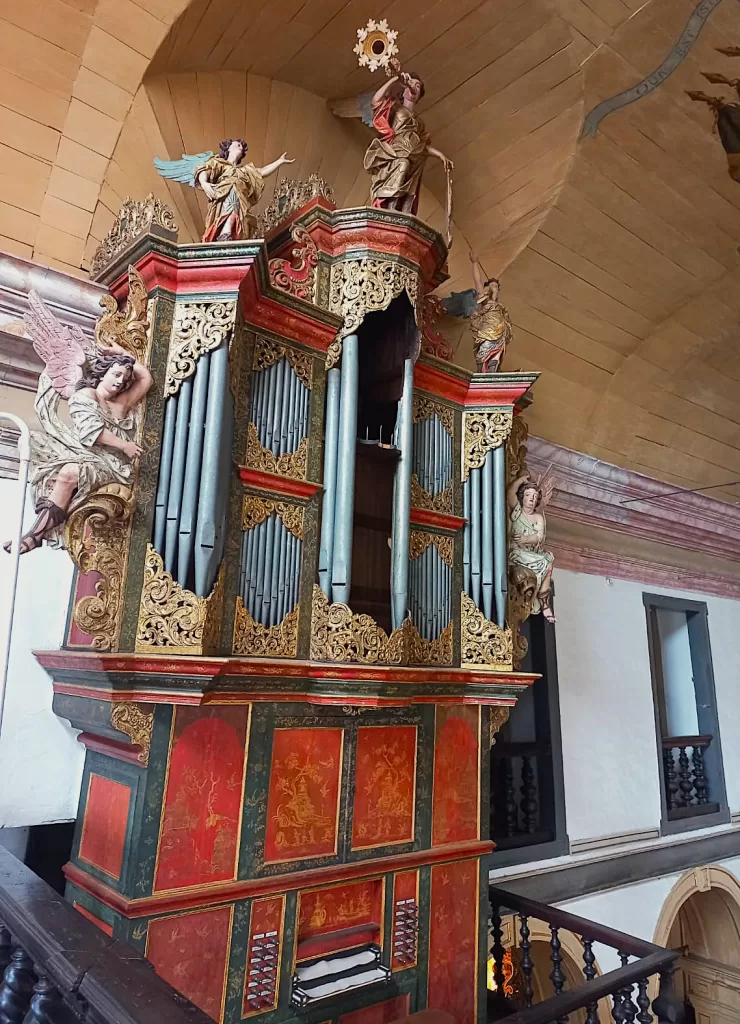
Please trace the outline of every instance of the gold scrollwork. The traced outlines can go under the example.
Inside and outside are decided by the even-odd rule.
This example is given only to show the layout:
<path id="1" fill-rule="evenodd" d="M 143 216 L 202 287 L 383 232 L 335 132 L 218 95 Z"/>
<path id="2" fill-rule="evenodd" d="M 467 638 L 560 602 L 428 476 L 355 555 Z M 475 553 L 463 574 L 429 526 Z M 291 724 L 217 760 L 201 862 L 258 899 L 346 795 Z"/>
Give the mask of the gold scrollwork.
<path id="1" fill-rule="evenodd" d="M 506 476 L 507 485 L 515 480 L 526 470 L 527 450 L 526 444 L 529 433 L 528 425 L 521 416 L 516 416 L 513 421 L 511 431 L 507 443 Z"/>
<path id="2" fill-rule="evenodd" d="M 262 446 L 255 425 L 250 422 L 248 426 L 246 461 L 248 467 L 273 474 L 300 480 L 306 479 L 308 464 L 308 455 L 309 439 L 304 436 L 295 452 L 276 456 L 270 451 Z"/>
<path id="3" fill-rule="evenodd" d="M 413 561 L 420 557 L 430 544 L 434 544 L 441 558 L 451 568 L 453 564 L 454 550 L 453 538 L 442 534 L 413 530 L 410 535 L 409 548 L 409 558 Z"/>
<path id="4" fill-rule="evenodd" d="M 488 411 L 465 412 L 463 416 L 463 458 L 462 477 L 463 481 L 468 479 L 470 469 L 482 467 L 488 451 L 496 448 L 506 441 L 512 428 L 513 409 L 495 409 Z"/>
<path id="5" fill-rule="evenodd" d="M 418 271 L 400 262 L 367 257 L 357 260 L 344 260 L 332 264 L 330 280 L 329 307 L 330 311 L 342 317 L 344 322 L 340 335 L 330 347 L 327 353 L 327 368 L 332 368 L 338 361 L 341 350 L 341 338 L 355 332 L 369 312 L 385 310 L 394 299 L 405 291 L 414 310 L 416 322 L 420 324 Z"/>
<path id="6" fill-rule="evenodd" d="M 300 209 L 314 198 L 322 197 L 334 204 L 334 192 L 327 182 L 314 172 L 305 180 L 300 180 L 287 178 L 281 179 L 276 186 L 272 200 L 258 220 L 257 227 L 258 237 L 263 237 L 276 226 L 293 213 Z"/>
<path id="7" fill-rule="evenodd" d="M 453 510 L 453 485 L 451 480 L 440 494 L 433 495 L 422 487 L 416 473 L 412 473 L 411 480 L 411 507 L 452 514 Z"/>
<path id="8" fill-rule="evenodd" d="M 165 384 L 165 397 L 178 393 L 182 381 L 190 377 L 195 371 L 197 361 L 202 355 L 219 347 L 234 328 L 237 306 L 236 299 L 213 302 L 184 302 L 176 304 Z"/>
<path id="9" fill-rule="evenodd" d="M 511 671 L 513 666 L 512 634 L 510 629 L 503 629 L 486 618 L 467 594 L 461 593 L 461 663 L 463 667 L 491 668 L 500 671 Z"/>
<path id="10" fill-rule="evenodd" d="M 244 605 L 241 596 L 237 596 L 232 652 L 236 655 L 243 655 L 269 657 L 296 658 L 298 650 L 298 629 L 300 613 L 300 604 L 286 614 L 281 623 L 271 627 L 266 627 L 254 620 Z"/>
<path id="11" fill-rule="evenodd" d="M 119 345 L 142 362 L 145 357 L 148 346 L 147 330 L 149 325 L 147 317 L 148 301 L 147 287 L 140 273 L 132 264 L 128 266 L 128 294 L 125 309 L 120 312 L 116 300 L 111 294 L 104 294 L 98 302 L 105 311 L 96 324 L 94 333 L 97 345 L 102 349 L 108 348 L 111 343 Z"/>
<path id="12" fill-rule="evenodd" d="M 154 711 L 146 712 L 137 704 L 132 702 L 121 702 L 113 704 L 110 715 L 111 725 L 118 731 L 128 736 L 133 744 L 140 746 L 141 750 L 137 758 L 142 765 L 148 766 L 154 717 Z"/>
<path id="13" fill-rule="evenodd" d="M 252 365 L 252 369 L 256 371 L 262 371 L 278 362 L 283 358 L 287 359 L 296 374 L 303 384 L 310 390 L 313 386 L 313 373 L 314 361 L 311 356 L 297 351 L 291 347 L 267 339 L 261 336 L 257 336 Z"/>
<path id="14" fill-rule="evenodd" d="M 254 495 L 246 495 L 244 500 L 242 526 L 244 530 L 250 530 L 268 518 L 273 512 L 278 515 L 286 529 L 297 538 L 302 540 L 304 536 L 304 506 L 296 505 L 264 498 Z"/>
<path id="15" fill-rule="evenodd" d="M 489 736 L 490 746 L 494 745 L 496 741 L 496 737 L 499 731 L 508 720 L 511 708 L 507 706 L 492 706 L 489 710 Z"/>
<path id="16" fill-rule="evenodd" d="M 275 287 L 305 301 L 314 302 L 316 283 L 316 275 L 319 259 L 318 249 L 311 236 L 301 225 L 294 224 L 291 231 L 292 240 L 297 244 L 291 250 L 292 260 L 277 258 L 270 259 L 268 264 L 271 280 Z"/>
<path id="17" fill-rule="evenodd" d="M 429 665 L 448 666 L 452 665 L 453 649 L 452 645 L 453 631 L 453 620 L 444 628 L 436 640 L 427 640 L 421 637 L 418 631 L 411 621 L 407 619 L 405 624 L 408 638 L 408 660 L 411 665 Z"/>
<path id="18" fill-rule="evenodd" d="M 175 654 L 209 655 L 217 646 L 223 606 L 223 565 L 221 568 L 212 592 L 208 598 L 200 598 L 177 583 L 165 568 L 161 557 L 149 543 L 147 549 L 135 649 L 137 653 L 165 652 Z"/>
<path id="19" fill-rule="evenodd" d="M 91 264 L 91 275 L 96 275 L 135 239 L 155 226 L 163 228 L 169 232 L 177 233 L 178 229 L 173 213 L 167 205 L 150 193 L 143 201 L 136 201 L 129 197 L 125 198 L 115 223 L 94 253 Z"/>
<path id="20" fill-rule="evenodd" d="M 433 415 L 437 416 L 446 432 L 451 438 L 453 435 L 454 412 L 452 408 L 443 404 L 434 402 L 424 395 L 415 392 L 413 407 L 413 422 L 417 423 Z"/>
<path id="21" fill-rule="evenodd" d="M 132 503 L 131 490 L 123 485 L 111 484 L 91 493 L 85 501 L 69 515 L 65 525 L 64 545 L 81 573 L 97 572 L 101 577 L 95 585 L 95 594 L 79 598 L 72 612 L 73 620 L 80 630 L 91 636 L 93 650 L 116 651 L 120 631 L 127 548 Z"/>

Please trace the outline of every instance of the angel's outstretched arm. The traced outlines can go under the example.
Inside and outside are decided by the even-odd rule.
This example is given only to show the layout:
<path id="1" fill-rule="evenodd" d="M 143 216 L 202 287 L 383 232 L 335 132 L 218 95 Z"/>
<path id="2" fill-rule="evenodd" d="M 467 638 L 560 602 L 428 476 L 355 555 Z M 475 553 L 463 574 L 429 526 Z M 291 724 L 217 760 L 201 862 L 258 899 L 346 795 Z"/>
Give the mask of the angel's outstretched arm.
<path id="1" fill-rule="evenodd" d="M 291 164 L 296 161 L 287 157 L 287 152 L 284 152 L 280 157 L 273 161 L 258 169 L 263 178 L 271 175 L 283 165 L 286 164 Z"/>
<path id="2" fill-rule="evenodd" d="M 477 256 L 471 251 L 470 254 L 471 267 L 475 290 L 479 294 L 483 292 L 485 288 L 485 283 L 486 277 L 482 266 Z"/>

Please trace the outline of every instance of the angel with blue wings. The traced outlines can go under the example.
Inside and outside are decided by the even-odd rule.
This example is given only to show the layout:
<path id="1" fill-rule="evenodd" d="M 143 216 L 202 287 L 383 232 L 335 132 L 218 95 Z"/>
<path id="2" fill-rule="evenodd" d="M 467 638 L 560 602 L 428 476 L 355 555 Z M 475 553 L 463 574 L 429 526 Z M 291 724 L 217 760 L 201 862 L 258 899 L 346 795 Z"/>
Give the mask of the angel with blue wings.
<path id="1" fill-rule="evenodd" d="M 183 155 L 180 160 L 170 161 L 155 158 L 154 162 L 160 176 L 194 187 L 200 187 L 207 197 L 208 207 L 203 242 L 228 241 L 253 238 L 257 220 L 251 214 L 252 209 L 259 201 L 265 188 L 265 180 L 282 166 L 295 162 L 284 153 L 274 161 L 258 169 L 252 162 L 243 163 L 248 147 L 244 139 L 226 139 L 220 143 L 218 156 L 209 151 L 194 155 Z"/>
<path id="2" fill-rule="evenodd" d="M 498 300 L 499 282 L 496 278 L 487 278 L 479 259 L 471 251 L 470 256 L 474 288 L 461 292 L 454 292 L 447 298 L 441 300 L 448 314 L 468 319 L 473 336 L 474 352 L 478 372 L 494 373 L 499 371 L 506 347 L 512 338 L 512 326 L 508 311 Z"/>

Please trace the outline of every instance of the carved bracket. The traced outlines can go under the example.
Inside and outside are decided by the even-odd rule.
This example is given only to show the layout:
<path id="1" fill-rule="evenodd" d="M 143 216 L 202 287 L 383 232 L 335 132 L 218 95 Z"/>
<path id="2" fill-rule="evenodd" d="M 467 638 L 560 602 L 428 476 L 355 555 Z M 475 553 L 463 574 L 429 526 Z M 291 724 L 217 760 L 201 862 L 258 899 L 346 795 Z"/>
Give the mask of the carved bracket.
<path id="1" fill-rule="evenodd" d="M 304 507 L 283 502 L 278 502 L 252 495 L 247 495 L 244 500 L 242 526 L 244 530 L 250 530 L 268 518 L 273 512 L 278 515 L 286 529 L 290 531 L 295 537 L 302 540 L 304 536 Z"/>
<path id="2" fill-rule="evenodd" d="M 303 384 L 310 390 L 313 386 L 313 374 L 314 360 L 308 355 L 297 351 L 291 347 L 258 336 L 253 355 L 252 369 L 259 372 L 278 362 L 283 358 L 287 359 L 296 374 Z"/>
<path id="3" fill-rule="evenodd" d="M 463 414 L 463 446 L 462 481 L 468 480 L 470 469 L 482 467 L 488 451 L 500 447 L 508 438 L 512 428 L 513 416 L 513 409 L 496 409 L 489 411 L 481 411 L 467 412 Z"/>
<path id="4" fill-rule="evenodd" d="M 305 480 L 307 476 L 309 439 L 304 436 L 295 452 L 276 456 L 268 449 L 264 448 L 260 442 L 256 427 L 253 423 L 249 423 L 248 428 L 246 463 L 249 468 L 294 479 Z"/>
<path id="5" fill-rule="evenodd" d="M 269 270 L 272 284 L 279 289 L 306 301 L 315 301 L 316 270 L 319 262 L 318 250 L 309 233 L 299 225 L 295 225 L 290 233 L 296 245 L 291 251 L 292 260 L 274 258 L 269 261 Z"/>
<path id="6" fill-rule="evenodd" d="M 486 618 L 467 594 L 461 593 L 461 663 L 463 667 L 489 668 L 500 671 L 511 671 L 513 667 L 512 633 L 510 629 L 503 629 Z"/>
<path id="7" fill-rule="evenodd" d="M 286 614 L 281 623 L 271 627 L 265 627 L 254 619 L 244 605 L 241 596 L 237 596 L 236 611 L 233 641 L 233 654 L 238 655 L 290 658 L 298 657 L 298 632 L 300 613 L 300 604 Z"/>
<path id="8" fill-rule="evenodd" d="M 413 561 L 420 557 L 431 544 L 435 546 L 443 562 L 451 568 L 453 564 L 454 546 L 452 537 L 446 535 L 415 530 L 410 532 L 409 559 Z"/>
<path id="9" fill-rule="evenodd" d="M 451 480 L 438 495 L 433 495 L 422 487 L 416 473 L 411 474 L 411 503 L 412 507 L 438 512 L 453 514 L 453 484 Z"/>
<path id="10" fill-rule="evenodd" d="M 176 304 L 164 392 L 167 397 L 178 393 L 181 383 L 194 373 L 198 359 L 205 353 L 217 349 L 234 329 L 237 307 L 236 299 L 216 302 L 185 302 Z"/>
<path id="11" fill-rule="evenodd" d="M 454 411 L 450 406 L 435 402 L 431 399 L 422 394 L 415 393 L 413 404 L 413 423 L 417 423 L 429 417 L 436 415 L 445 430 L 450 437 L 453 437 Z"/>
<path id="12" fill-rule="evenodd" d="M 127 735 L 133 744 L 140 746 L 141 750 L 137 758 L 143 766 L 148 766 L 154 718 L 154 711 L 145 712 L 140 705 L 130 702 L 122 702 L 113 704 L 110 715 L 111 725 L 117 730 Z"/>

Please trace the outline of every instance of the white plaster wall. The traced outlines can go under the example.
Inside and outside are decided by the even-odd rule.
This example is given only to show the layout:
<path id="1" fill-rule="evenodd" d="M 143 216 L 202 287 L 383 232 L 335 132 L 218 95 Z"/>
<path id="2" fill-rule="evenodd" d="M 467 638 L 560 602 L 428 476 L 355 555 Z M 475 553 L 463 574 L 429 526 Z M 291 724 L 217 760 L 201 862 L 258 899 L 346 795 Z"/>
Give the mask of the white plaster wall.
<path id="1" fill-rule="evenodd" d="M 726 789 L 731 810 L 740 810 L 740 716 L 737 712 L 737 683 L 740 660 L 740 602 L 695 593 L 671 590 L 555 569 L 557 616 L 556 632 L 567 825 L 570 841 L 596 838 L 659 827 L 660 821 L 660 792 L 646 621 L 642 593 L 658 593 L 707 602 Z"/>
<path id="2" fill-rule="evenodd" d="M 67 552 L 43 548 L 22 556 L 15 613 L 4 720 L 0 737 L 0 827 L 25 826 L 73 819 L 76 814 L 84 752 L 69 724 L 52 713 L 52 682 L 33 657 L 32 650 L 57 648 L 62 641 L 73 568 Z M 0 542 L 13 536 L 17 486 L 14 481 L 0 478 Z M 10 592 L 10 556 L 0 549 L 0 622 L 7 622 Z M 26 511 L 26 525 L 33 520 L 30 502 Z"/>

